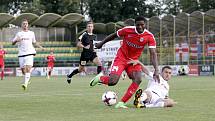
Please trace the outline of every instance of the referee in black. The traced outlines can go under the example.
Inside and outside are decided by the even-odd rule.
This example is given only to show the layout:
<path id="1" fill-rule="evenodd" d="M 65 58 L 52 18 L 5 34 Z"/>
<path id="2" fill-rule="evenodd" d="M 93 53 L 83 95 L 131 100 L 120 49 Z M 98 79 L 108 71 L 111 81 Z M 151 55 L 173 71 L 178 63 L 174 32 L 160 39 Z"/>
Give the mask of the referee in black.
<path id="1" fill-rule="evenodd" d="M 69 85 L 71 83 L 71 79 L 75 74 L 85 71 L 85 65 L 90 61 L 97 65 L 97 73 L 100 73 L 102 70 L 102 64 L 98 57 L 97 56 L 96 51 L 95 53 L 94 48 L 93 41 L 96 41 L 97 38 L 95 34 L 93 34 L 94 24 L 92 21 L 88 21 L 90 22 L 87 22 L 87 28 L 86 26 L 87 31 L 85 32 L 78 38 L 79 40 L 77 44 L 77 47 L 82 48 L 83 48 L 83 50 L 81 54 L 79 65 L 79 68 L 74 70 L 73 71 L 73 72 L 68 75 L 67 76 L 67 81 Z"/>

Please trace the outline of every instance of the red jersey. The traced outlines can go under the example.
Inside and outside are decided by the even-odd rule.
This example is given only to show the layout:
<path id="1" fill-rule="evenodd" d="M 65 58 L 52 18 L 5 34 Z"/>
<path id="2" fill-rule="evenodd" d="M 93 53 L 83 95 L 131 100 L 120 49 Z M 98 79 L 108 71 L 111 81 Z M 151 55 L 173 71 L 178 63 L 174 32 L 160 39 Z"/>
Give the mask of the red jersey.
<path id="1" fill-rule="evenodd" d="M 129 26 L 118 30 L 117 33 L 118 37 L 119 37 L 123 38 L 123 42 L 121 46 L 118 51 L 116 56 L 121 57 L 127 60 L 127 59 L 131 59 L 136 60 L 140 57 L 141 54 L 144 49 L 144 48 L 147 44 L 149 48 L 156 48 L 156 42 L 154 37 L 152 33 L 145 29 L 143 33 L 138 33 L 135 26 Z"/>
<path id="2" fill-rule="evenodd" d="M 54 65 L 55 57 L 54 55 L 48 55 L 47 58 L 48 66 L 53 66 Z"/>
<path id="3" fill-rule="evenodd" d="M 4 64 L 4 56 L 6 53 L 6 51 L 4 50 L 0 50 L 0 64 Z"/>

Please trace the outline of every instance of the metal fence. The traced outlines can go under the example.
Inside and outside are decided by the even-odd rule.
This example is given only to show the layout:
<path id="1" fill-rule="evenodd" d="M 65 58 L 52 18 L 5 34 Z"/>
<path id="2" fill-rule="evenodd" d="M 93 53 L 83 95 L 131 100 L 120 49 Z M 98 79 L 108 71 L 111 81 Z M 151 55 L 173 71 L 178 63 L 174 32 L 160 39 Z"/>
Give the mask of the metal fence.
<path id="1" fill-rule="evenodd" d="M 181 13 L 176 16 L 170 15 L 165 16 L 160 18 L 156 16 L 149 18 L 147 24 L 147 28 L 154 34 L 157 41 L 157 47 L 159 62 L 159 64 L 163 65 L 168 64 L 168 65 L 179 64 L 215 64 L 215 8 L 204 13 L 202 12 L 196 11 L 190 14 L 185 13 Z M 148 50 L 145 50 L 143 55 L 142 60 L 146 65 L 150 63 Z"/>
<path id="2" fill-rule="evenodd" d="M 163 17 L 159 17 L 155 16 L 147 19 L 147 29 L 154 34 L 157 42 L 157 48 L 159 63 L 160 65 L 187 64 L 215 64 L 215 8 L 206 12 L 202 12 L 196 11 L 190 14 L 185 13 L 181 13 L 176 16 L 171 15 L 167 15 Z M 71 41 L 75 43 L 75 39 L 77 35 L 77 26 L 72 29 L 55 27 L 45 28 L 32 27 L 31 29 L 35 32 L 37 41 Z M 19 31 L 19 28 L 2 28 L 0 31 L 0 41 L 10 41 L 14 37 L 16 32 Z M 150 64 L 149 51 L 145 49 L 141 58 L 140 58 L 146 65 Z"/>

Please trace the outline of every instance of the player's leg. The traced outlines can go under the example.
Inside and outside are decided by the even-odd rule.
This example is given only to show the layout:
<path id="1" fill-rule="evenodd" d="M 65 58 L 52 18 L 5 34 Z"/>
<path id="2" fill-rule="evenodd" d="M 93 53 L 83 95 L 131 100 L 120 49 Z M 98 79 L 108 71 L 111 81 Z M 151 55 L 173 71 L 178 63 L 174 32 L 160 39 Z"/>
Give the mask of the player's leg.
<path id="1" fill-rule="evenodd" d="M 49 76 L 50 78 L 52 73 L 53 67 L 54 66 L 51 66 L 48 74 Z"/>
<path id="2" fill-rule="evenodd" d="M 152 92 L 151 93 L 151 98 L 147 103 L 146 101 L 145 107 L 148 108 L 152 108 L 167 107 L 172 107 L 178 102 L 176 102 L 173 100 L 169 98 L 165 99 L 161 98 L 156 94 Z"/>
<path id="3" fill-rule="evenodd" d="M 101 61 L 100 61 L 98 57 L 95 57 L 93 60 L 93 64 L 94 62 L 97 66 L 97 74 L 98 74 L 103 70 Z"/>
<path id="4" fill-rule="evenodd" d="M 160 100 L 154 103 L 145 104 L 145 107 L 148 108 L 160 108 L 165 106 L 165 102 L 162 100 Z"/>
<path id="5" fill-rule="evenodd" d="M 49 76 L 50 68 L 48 65 L 46 72 L 47 78 L 48 79 L 50 79 L 50 74 Z"/>
<path id="6" fill-rule="evenodd" d="M 149 103 L 151 99 L 151 97 L 152 97 L 150 92 L 148 91 L 142 91 L 142 89 L 140 89 L 136 92 L 134 102 L 133 103 L 136 108 L 144 108 L 145 107 L 145 103 Z"/>
<path id="7" fill-rule="evenodd" d="M 25 56 L 24 59 L 24 73 L 25 73 L 24 77 L 24 81 L 22 85 L 22 86 L 24 90 L 28 88 L 27 87 L 30 82 L 31 73 L 31 69 L 33 65 L 33 55 L 29 55 L 31 56 Z"/>
<path id="8" fill-rule="evenodd" d="M 82 52 L 81 55 L 79 63 L 79 68 L 78 68 L 74 70 L 69 74 L 67 76 L 67 81 L 69 85 L 71 82 L 71 78 L 75 75 L 83 71 L 85 71 L 85 66 L 89 60 L 90 59 L 85 57 L 86 53 Z"/>
<path id="9" fill-rule="evenodd" d="M 97 74 L 98 74 L 103 70 L 101 61 L 99 59 L 96 53 L 97 52 L 93 52 L 91 57 L 90 60 L 91 61 L 95 64 L 97 65 Z"/>
<path id="10" fill-rule="evenodd" d="M 1 71 L 1 80 L 3 80 L 4 76 L 4 64 L 2 65 L 0 65 Z"/>
<path id="11" fill-rule="evenodd" d="M 68 75 L 67 76 L 67 81 L 69 85 L 71 82 L 71 78 L 75 75 L 84 71 L 85 71 L 85 66 L 83 65 L 79 65 L 79 68 L 76 69 L 72 71 L 73 72 Z"/>
<path id="12" fill-rule="evenodd" d="M 126 102 L 130 99 L 133 94 L 135 93 L 139 86 L 142 81 L 142 74 L 141 67 L 138 66 L 140 65 L 136 65 L 134 66 L 132 65 L 128 67 L 126 71 L 127 71 L 129 78 L 132 79 L 132 83 L 131 84 L 128 88 L 126 92 L 122 98 L 121 101 Z"/>
<path id="13" fill-rule="evenodd" d="M 176 104 L 178 103 L 173 100 L 174 99 L 166 98 L 168 99 L 163 99 L 164 103 L 164 107 L 172 107 Z"/>
<path id="14" fill-rule="evenodd" d="M 99 83 L 104 84 L 109 86 L 113 86 L 117 84 L 120 78 L 120 76 L 124 69 L 126 64 L 126 62 L 121 62 L 123 61 L 119 59 L 115 59 L 111 67 L 110 71 L 111 71 L 109 75 L 103 75 L 103 73 L 98 74 L 98 75 L 91 80 L 90 85 L 90 86 L 94 86 Z"/>
<path id="15" fill-rule="evenodd" d="M 19 63 L 23 76 L 25 77 L 25 70 L 26 70 L 24 66 L 25 61 L 24 58 L 25 57 L 19 57 Z M 22 81 L 21 85 L 24 90 L 26 89 L 25 80 L 25 78 L 22 80 Z"/>
<path id="16" fill-rule="evenodd" d="M 48 69 L 47 78 L 49 79 L 51 76 L 53 69 L 54 65 L 53 64 L 49 64 L 51 65 L 48 65 Z"/>

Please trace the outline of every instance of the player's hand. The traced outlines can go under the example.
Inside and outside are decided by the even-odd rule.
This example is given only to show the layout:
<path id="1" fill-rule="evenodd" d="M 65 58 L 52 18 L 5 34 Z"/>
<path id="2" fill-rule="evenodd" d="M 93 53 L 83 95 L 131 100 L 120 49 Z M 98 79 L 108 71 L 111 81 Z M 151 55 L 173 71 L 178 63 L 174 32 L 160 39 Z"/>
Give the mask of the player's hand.
<path id="1" fill-rule="evenodd" d="M 159 75 L 159 71 L 157 70 L 155 70 L 153 76 L 153 77 L 156 82 L 160 83 Z"/>
<path id="2" fill-rule="evenodd" d="M 132 59 L 126 63 L 128 64 L 132 64 L 133 66 L 139 64 L 139 60 L 135 60 Z"/>
<path id="3" fill-rule="evenodd" d="M 88 46 L 84 46 L 83 48 L 88 49 L 90 48 L 90 45 L 86 45 Z"/>
<path id="4" fill-rule="evenodd" d="M 21 42 L 22 40 L 21 36 L 20 38 L 19 36 L 16 40 L 16 42 Z"/>
<path id="5" fill-rule="evenodd" d="M 96 49 L 100 49 L 102 46 L 103 45 L 102 42 L 98 42 L 100 43 L 95 43 L 95 45 Z"/>

